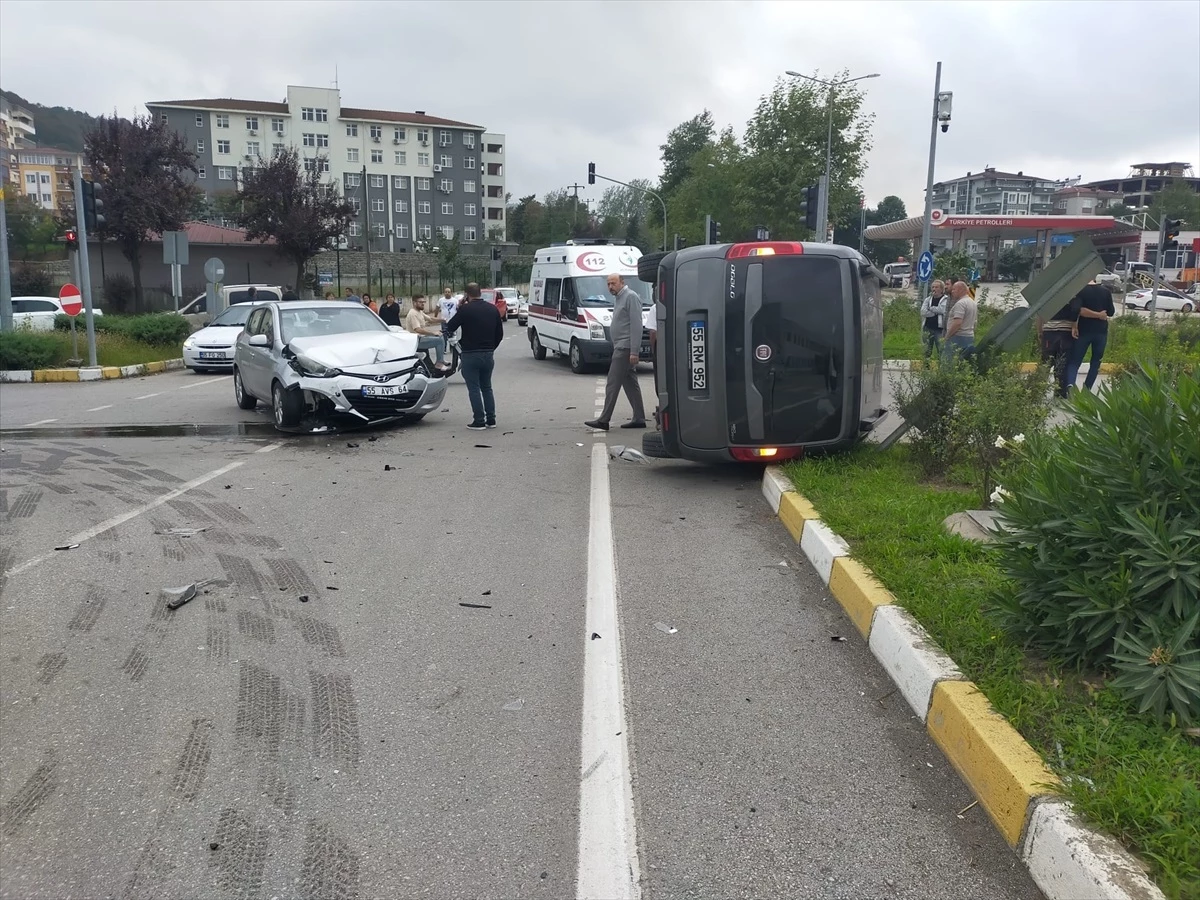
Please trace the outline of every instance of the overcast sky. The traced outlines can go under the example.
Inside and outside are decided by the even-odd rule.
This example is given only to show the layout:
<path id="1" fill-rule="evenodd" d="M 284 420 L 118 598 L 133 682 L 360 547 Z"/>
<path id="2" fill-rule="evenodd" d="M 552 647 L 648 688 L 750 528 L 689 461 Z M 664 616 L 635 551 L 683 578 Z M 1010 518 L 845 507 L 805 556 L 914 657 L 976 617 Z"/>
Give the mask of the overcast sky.
<path id="1" fill-rule="evenodd" d="M 282 100 L 288 84 L 327 86 L 339 79 L 343 105 L 429 113 L 481 125 L 507 135 L 508 187 L 514 198 L 584 181 L 588 161 L 617 180 L 659 176 L 660 146 L 670 128 L 708 106 L 720 125 L 732 124 L 740 135 L 759 98 L 785 70 L 881 74 L 863 84 L 876 126 L 864 185 L 869 204 L 895 193 L 916 213 L 923 201 L 935 63 L 943 60 L 942 89 L 954 92 L 953 123 L 939 139 L 937 181 L 993 166 L 1053 179 L 1081 175 L 1086 180 L 1123 176 L 1133 162 L 1179 160 L 1200 167 L 1200 2 L 1115 2 L 757 2 L 530 0 L 523 2 L 452 0 L 253 0 L 176 3 L 5 0 L 0 6 L 0 86 L 43 104 L 70 106 L 95 114 L 143 112 L 146 101 L 211 97 Z M 599 197 L 600 185 L 580 196 Z"/>

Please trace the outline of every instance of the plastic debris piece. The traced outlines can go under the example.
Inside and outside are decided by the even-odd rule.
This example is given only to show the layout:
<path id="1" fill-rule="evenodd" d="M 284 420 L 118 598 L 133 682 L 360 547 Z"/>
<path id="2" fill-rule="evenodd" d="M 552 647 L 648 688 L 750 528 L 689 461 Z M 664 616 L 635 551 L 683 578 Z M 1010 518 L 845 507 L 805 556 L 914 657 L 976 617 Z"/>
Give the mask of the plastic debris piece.
<path id="1" fill-rule="evenodd" d="M 334 586 L 330 586 L 326 585 L 326 590 L 334 591 L 338 591 L 339 589 L 338 587 Z"/>
<path id="2" fill-rule="evenodd" d="M 374 442 L 378 440 L 378 436 L 370 436 L 367 438 L 368 442 Z"/>
<path id="3" fill-rule="evenodd" d="M 210 851 L 216 851 L 220 848 L 220 844 L 214 841 L 209 843 L 209 847 Z"/>
<path id="4" fill-rule="evenodd" d="M 224 486 L 225 491 L 226 490 L 230 490 L 232 487 L 232 485 L 228 485 L 228 484 Z"/>
<path id="5" fill-rule="evenodd" d="M 655 628 L 667 634 L 673 634 L 677 633 L 677 628 L 663 622 L 655 622 Z"/>
<path id="6" fill-rule="evenodd" d="M 207 526 L 199 527 L 176 527 L 170 528 L 164 531 L 154 532 L 158 535 L 163 535 L 183 537 L 191 537 L 208 530 Z"/>
<path id="7" fill-rule="evenodd" d="M 613 445 L 608 448 L 609 456 L 615 459 L 621 459 L 626 461 L 646 463 L 650 461 L 639 451 L 633 448 L 622 445 Z"/>
<path id="8" fill-rule="evenodd" d="M 462 607 L 478 609 L 491 609 L 492 607 L 486 604 L 481 604 L 466 602 L 461 602 L 458 604 Z"/>
<path id="9" fill-rule="evenodd" d="M 71 544 L 63 545 L 54 547 L 54 551 L 62 551 L 66 550 L 75 549 L 79 547 L 80 545 L 76 543 Z"/>
<path id="10" fill-rule="evenodd" d="M 355 442 L 348 442 L 347 445 L 348 448 L 358 448 L 359 444 Z"/>
<path id="11" fill-rule="evenodd" d="M 389 464 L 385 464 L 384 469 L 384 471 L 393 471 L 393 467 Z"/>
<path id="12" fill-rule="evenodd" d="M 838 635 L 831 635 L 831 641 L 838 642 L 847 642 L 847 639 L 845 637 Z"/>
<path id="13" fill-rule="evenodd" d="M 493 593 L 492 592 L 489 588 L 488 590 L 484 590 L 482 593 L 483 596 L 489 596 Z"/>
<path id="14" fill-rule="evenodd" d="M 298 599 L 302 603 L 306 603 L 310 601 L 308 595 L 300 595 Z"/>
<path id="15" fill-rule="evenodd" d="M 170 610 L 175 610 L 195 597 L 197 593 L 197 586 L 195 583 L 180 587 L 163 589 L 162 593 L 168 598 L 166 608 Z"/>
<path id="16" fill-rule="evenodd" d="M 481 444 L 474 444 L 475 448 L 491 449 L 491 445 Z"/>
<path id="17" fill-rule="evenodd" d="M 786 561 L 780 561 L 777 566 L 788 568 L 786 567 L 790 567 L 788 562 Z"/>
<path id="18" fill-rule="evenodd" d="M 593 632 L 591 635 L 590 639 L 593 640 L 600 639 L 601 637 L 599 633 Z"/>
<path id="19" fill-rule="evenodd" d="M 524 701 L 521 697 L 503 705 L 502 709 L 506 711 L 519 711 L 523 709 Z"/>

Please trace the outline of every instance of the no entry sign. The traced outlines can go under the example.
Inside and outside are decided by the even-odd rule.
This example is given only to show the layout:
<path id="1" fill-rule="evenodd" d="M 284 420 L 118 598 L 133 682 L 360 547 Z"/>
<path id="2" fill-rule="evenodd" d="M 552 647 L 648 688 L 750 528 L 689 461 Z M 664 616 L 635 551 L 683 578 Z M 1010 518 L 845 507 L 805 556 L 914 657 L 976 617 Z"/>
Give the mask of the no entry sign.
<path id="1" fill-rule="evenodd" d="M 81 294 L 79 288 L 73 284 L 68 283 L 61 288 L 59 295 L 60 302 L 64 313 L 73 317 L 78 315 L 83 310 L 83 303 Z"/>

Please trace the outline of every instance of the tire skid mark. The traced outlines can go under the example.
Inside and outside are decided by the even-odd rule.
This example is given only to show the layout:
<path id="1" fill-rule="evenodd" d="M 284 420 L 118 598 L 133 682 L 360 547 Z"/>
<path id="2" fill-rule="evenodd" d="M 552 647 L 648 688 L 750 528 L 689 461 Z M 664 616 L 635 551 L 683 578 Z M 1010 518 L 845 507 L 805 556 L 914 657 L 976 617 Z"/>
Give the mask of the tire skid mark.
<path id="1" fill-rule="evenodd" d="M 348 842 L 340 836 L 331 825 L 315 820 L 310 820 L 306 832 L 299 889 L 301 897 L 307 900 L 352 900 L 359 896 L 360 860 Z"/>
<path id="2" fill-rule="evenodd" d="M 331 657 L 342 658 L 346 656 L 339 632 L 334 625 L 312 617 L 298 616 L 294 619 L 305 643 L 318 648 Z"/>
<path id="3" fill-rule="evenodd" d="M 271 619 L 245 610 L 239 610 L 236 619 L 239 632 L 253 640 L 273 645 L 275 641 L 274 623 Z"/>
<path id="4" fill-rule="evenodd" d="M 193 720 L 191 730 L 185 742 L 181 756 L 176 766 L 172 788 L 186 800 L 192 800 L 197 797 L 202 786 L 211 757 L 212 750 L 211 746 L 213 723 L 210 719 L 198 718 Z"/>
<path id="5" fill-rule="evenodd" d="M 263 580 L 247 558 L 230 554 L 218 553 L 216 558 L 232 582 L 241 588 L 260 595 L 263 593 Z"/>
<path id="6" fill-rule="evenodd" d="M 282 773 L 276 768 L 264 767 L 260 772 L 259 778 L 260 786 L 264 795 L 273 806 L 289 817 L 295 815 L 299 806 L 299 793 L 296 787 L 289 783 Z"/>
<path id="7" fill-rule="evenodd" d="M 251 524 L 252 520 L 231 504 L 223 502 L 209 502 L 207 505 L 209 511 L 216 514 L 218 518 L 225 522 L 233 524 Z"/>
<path id="8" fill-rule="evenodd" d="M 326 674 L 310 672 L 310 683 L 312 698 L 312 730 L 315 755 L 319 758 L 332 760 L 349 770 L 355 770 L 359 762 L 360 750 L 357 709 L 350 676 L 345 674 Z"/>
<path id="9" fill-rule="evenodd" d="M 58 759 L 54 749 L 45 751 L 43 760 L 21 787 L 4 806 L 0 818 L 3 822 L 3 833 L 10 836 L 15 834 L 38 810 L 56 790 L 60 784 Z"/>
<path id="10" fill-rule="evenodd" d="M 140 682 L 148 670 L 151 659 L 142 647 L 138 646 L 132 649 L 122 666 L 120 670 L 135 682 Z"/>
<path id="11" fill-rule="evenodd" d="M 216 870 L 216 880 L 221 889 L 236 898 L 257 898 L 262 891 L 269 844 L 268 827 L 255 823 L 249 815 L 235 808 L 226 808 L 221 811 L 212 840 L 219 845 L 220 850 L 209 854 L 210 865 Z"/>
<path id="12" fill-rule="evenodd" d="M 230 654 L 230 634 L 227 628 L 213 625 L 209 625 L 207 629 L 206 648 L 208 658 L 222 662 L 228 661 Z"/>
<path id="13" fill-rule="evenodd" d="M 271 551 L 277 551 L 282 549 L 281 543 L 272 537 L 263 535 L 246 535 L 241 539 L 244 543 L 250 546 Z"/>
<path id="14" fill-rule="evenodd" d="M 239 685 L 235 726 L 235 735 L 243 745 L 259 748 L 272 756 L 277 755 L 284 742 L 302 743 L 305 713 L 304 698 L 286 689 L 280 676 L 252 663 L 242 662 L 239 667 Z"/>
<path id="15" fill-rule="evenodd" d="M 88 633 L 92 631 L 107 602 L 107 598 L 94 586 L 88 586 L 83 599 L 72 618 L 67 625 L 68 630 L 77 631 Z"/>
<path id="16" fill-rule="evenodd" d="M 168 500 L 166 505 L 177 511 L 182 515 L 191 520 L 208 521 L 212 521 L 213 517 L 206 512 L 200 505 L 190 500 L 176 499 Z"/>
<path id="17" fill-rule="evenodd" d="M 8 514 L 10 518 L 30 518 L 36 510 L 43 495 L 42 491 L 34 489 L 25 492 L 16 499 L 11 505 Z"/>
<path id="18" fill-rule="evenodd" d="M 39 659 L 37 664 L 38 672 L 36 679 L 39 684 L 48 685 L 53 681 L 66 665 L 68 658 L 66 652 L 44 653 Z"/>
<path id="19" fill-rule="evenodd" d="M 299 593 L 316 593 L 316 588 L 315 584 L 296 560 L 288 558 L 266 558 L 265 562 L 271 570 L 273 578 L 281 590 L 288 590 Z"/>

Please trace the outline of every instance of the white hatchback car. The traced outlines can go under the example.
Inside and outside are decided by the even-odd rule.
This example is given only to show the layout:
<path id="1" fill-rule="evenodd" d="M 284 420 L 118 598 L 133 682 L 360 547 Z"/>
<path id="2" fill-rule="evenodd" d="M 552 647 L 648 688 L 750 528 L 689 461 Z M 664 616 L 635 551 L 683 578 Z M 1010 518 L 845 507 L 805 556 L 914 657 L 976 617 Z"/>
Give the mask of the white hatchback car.
<path id="1" fill-rule="evenodd" d="M 14 328 L 38 331 L 53 331 L 56 317 L 64 312 L 59 298 L 48 296 L 20 296 L 12 298 Z M 93 315 L 103 314 L 99 308 L 93 307 Z"/>
<path id="2" fill-rule="evenodd" d="M 215 369 L 232 371 L 236 341 L 251 313 L 260 303 L 240 303 L 224 310 L 205 326 L 194 332 L 182 344 L 182 356 L 185 367 L 199 373 Z"/>

